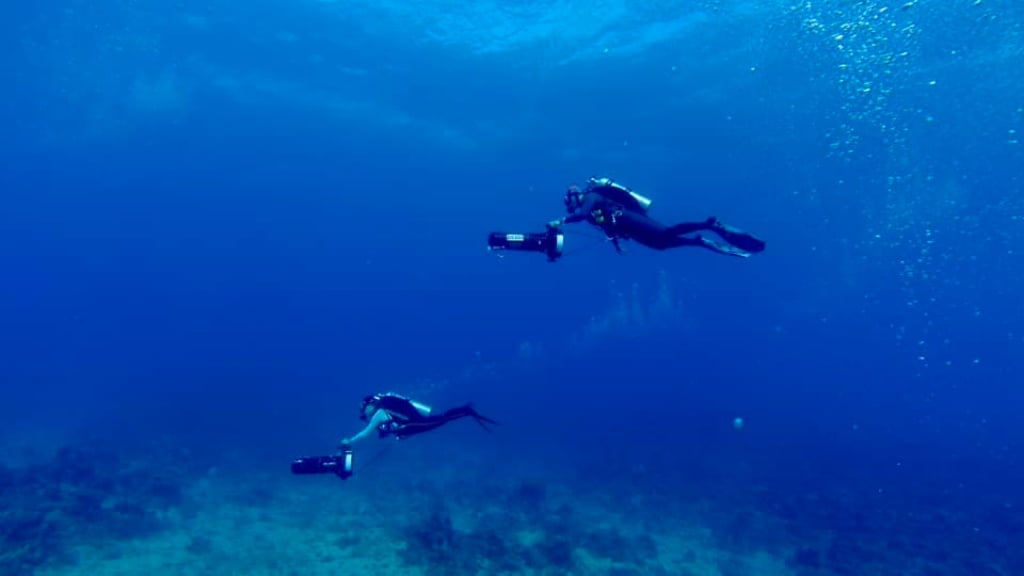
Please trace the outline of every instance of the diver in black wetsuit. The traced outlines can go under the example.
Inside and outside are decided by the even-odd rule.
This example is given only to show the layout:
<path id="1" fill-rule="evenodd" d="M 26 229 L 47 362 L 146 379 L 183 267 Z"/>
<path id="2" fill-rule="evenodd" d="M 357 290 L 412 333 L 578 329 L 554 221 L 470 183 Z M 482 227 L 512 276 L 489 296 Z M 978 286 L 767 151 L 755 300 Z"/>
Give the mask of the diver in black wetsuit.
<path id="1" fill-rule="evenodd" d="M 617 251 L 622 252 L 619 240 L 634 240 L 643 245 L 658 250 L 687 246 L 702 247 L 723 254 L 746 258 L 765 249 L 765 242 L 747 233 L 723 224 L 713 217 L 701 222 L 687 222 L 667 226 L 647 216 L 650 200 L 607 178 L 589 178 L 586 190 L 570 187 L 565 196 L 565 203 L 569 216 L 548 223 L 548 228 L 556 228 L 562 224 L 586 221 L 601 229 L 613 243 Z M 691 236 L 684 235 L 702 231 L 712 231 L 728 244 L 725 244 L 698 234 Z"/>
<path id="2" fill-rule="evenodd" d="M 458 419 L 468 416 L 474 418 L 479 425 L 488 430 L 487 424 L 498 424 L 493 420 L 481 415 L 469 404 L 456 407 L 435 415 L 429 407 L 405 397 L 391 393 L 380 393 L 364 398 L 360 418 L 368 423 L 364 429 L 352 437 L 343 439 L 339 444 L 342 449 L 348 449 L 352 444 L 369 436 L 376 430 L 381 438 L 392 435 L 398 439 L 402 439 L 432 430 Z"/>

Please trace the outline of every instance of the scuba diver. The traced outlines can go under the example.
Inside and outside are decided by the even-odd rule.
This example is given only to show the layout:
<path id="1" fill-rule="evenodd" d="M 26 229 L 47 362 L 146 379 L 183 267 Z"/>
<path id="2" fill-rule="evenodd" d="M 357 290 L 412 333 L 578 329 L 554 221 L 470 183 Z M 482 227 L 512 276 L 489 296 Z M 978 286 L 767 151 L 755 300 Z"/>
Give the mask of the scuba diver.
<path id="1" fill-rule="evenodd" d="M 391 393 L 381 393 L 364 397 L 360 416 L 361 420 L 368 422 L 364 429 L 352 437 L 343 439 L 339 444 L 343 450 L 350 448 L 352 444 L 367 437 L 376 430 L 381 438 L 392 435 L 398 439 L 402 439 L 429 431 L 464 417 L 472 417 L 484 429 L 490 431 L 486 424 L 497 424 L 497 422 L 481 415 L 469 404 L 456 407 L 435 415 L 431 408 L 406 397 Z"/>
<path id="2" fill-rule="evenodd" d="M 701 247 L 723 254 L 746 258 L 765 249 L 765 242 L 748 233 L 723 224 L 714 217 L 709 218 L 702 222 L 685 222 L 668 226 L 657 221 L 646 214 L 652 201 L 607 178 L 589 178 L 586 190 L 581 190 L 575 186 L 569 186 L 564 200 L 568 216 L 548 223 L 548 230 L 557 230 L 562 224 L 579 222 L 585 220 L 603 231 L 619 253 L 623 253 L 619 240 L 634 240 L 643 245 L 658 250 L 687 246 Z M 691 236 L 685 235 L 703 231 L 711 231 L 724 240 L 725 244 L 699 234 Z"/>
<path id="3" fill-rule="evenodd" d="M 497 422 L 481 415 L 469 404 L 450 409 L 440 414 L 433 414 L 431 408 L 408 398 L 392 393 L 381 393 L 364 397 L 360 418 L 368 422 L 364 429 L 352 437 L 343 439 L 339 444 L 338 453 L 333 455 L 296 458 L 291 465 L 292 474 L 303 475 L 335 474 L 344 481 L 353 475 L 353 455 L 352 444 L 367 437 L 376 430 L 381 438 L 392 435 L 400 439 L 430 431 L 453 421 L 467 416 L 475 419 L 480 426 L 489 431 L 487 424 L 497 424 Z"/>

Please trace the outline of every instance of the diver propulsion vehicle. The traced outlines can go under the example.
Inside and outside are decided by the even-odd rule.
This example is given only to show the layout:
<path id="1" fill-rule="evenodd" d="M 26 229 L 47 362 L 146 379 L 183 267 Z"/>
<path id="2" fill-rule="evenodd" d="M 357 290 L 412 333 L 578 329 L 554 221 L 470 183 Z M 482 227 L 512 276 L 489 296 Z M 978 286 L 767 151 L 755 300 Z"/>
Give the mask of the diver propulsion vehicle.
<path id="1" fill-rule="evenodd" d="M 353 454 L 351 448 L 346 448 L 341 454 L 330 456 L 320 456 L 297 458 L 291 464 L 292 473 L 298 475 L 312 475 L 333 473 L 343 480 L 352 476 Z"/>
<path id="2" fill-rule="evenodd" d="M 488 249 L 495 252 L 508 251 L 537 252 L 545 254 L 552 263 L 562 256 L 564 245 L 564 234 L 556 228 L 550 227 L 546 232 L 538 233 L 516 233 L 494 232 L 489 235 L 488 244 Z"/>

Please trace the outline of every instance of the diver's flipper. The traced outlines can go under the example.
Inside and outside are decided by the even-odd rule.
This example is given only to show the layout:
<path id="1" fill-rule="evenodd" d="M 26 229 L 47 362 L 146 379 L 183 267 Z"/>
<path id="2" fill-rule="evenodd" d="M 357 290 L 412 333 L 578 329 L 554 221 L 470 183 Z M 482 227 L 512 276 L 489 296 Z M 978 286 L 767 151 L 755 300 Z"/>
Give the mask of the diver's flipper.
<path id="1" fill-rule="evenodd" d="M 492 429 L 484 422 L 491 422 L 492 424 L 496 424 L 496 422 L 491 421 L 481 417 L 476 417 L 475 420 L 479 426 L 489 433 L 493 433 Z"/>
<path id="2" fill-rule="evenodd" d="M 758 253 L 764 251 L 766 244 L 763 240 L 743 231 L 716 221 L 711 229 L 723 239 L 733 246 L 747 253 Z"/>
<path id="3" fill-rule="evenodd" d="M 477 424 L 487 431 L 492 432 L 488 424 L 494 425 L 498 425 L 498 422 L 490 418 L 484 416 L 480 414 L 473 408 L 472 403 L 465 406 L 469 416 L 473 417 Z"/>
<path id="4" fill-rule="evenodd" d="M 744 258 L 749 258 L 752 254 L 735 246 L 718 242 L 714 240 L 698 235 L 696 238 L 700 245 L 708 249 L 716 252 L 722 254 Z"/>

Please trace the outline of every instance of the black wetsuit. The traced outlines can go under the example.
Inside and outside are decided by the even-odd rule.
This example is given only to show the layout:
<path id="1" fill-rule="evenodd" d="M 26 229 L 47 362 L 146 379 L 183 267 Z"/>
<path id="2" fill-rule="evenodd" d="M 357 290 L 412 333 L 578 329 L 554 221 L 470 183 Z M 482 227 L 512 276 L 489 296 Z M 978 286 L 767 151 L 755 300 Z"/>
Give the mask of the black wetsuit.
<path id="1" fill-rule="evenodd" d="M 380 408 L 386 410 L 391 417 L 388 421 L 381 424 L 378 428 L 379 435 L 383 437 L 393 435 L 401 439 L 433 430 L 450 422 L 467 416 L 472 417 L 483 427 L 487 428 L 485 423 L 496 424 L 496 422 L 481 415 L 469 404 L 450 409 L 440 414 L 423 416 L 408 399 L 397 396 L 388 396 L 381 399 Z"/>
<path id="2" fill-rule="evenodd" d="M 723 225 L 713 218 L 700 222 L 687 222 L 667 226 L 650 217 L 644 211 L 627 207 L 611 200 L 601 192 L 600 186 L 586 192 L 579 207 L 564 219 L 566 223 L 586 221 L 600 228 L 620 249 L 616 240 L 623 239 L 634 240 L 647 247 L 658 250 L 687 246 L 703 247 L 719 253 L 747 257 L 750 253 L 764 251 L 764 242 L 748 234 Z M 700 231 L 713 231 L 730 244 L 725 245 L 700 235 L 689 237 L 684 235 Z"/>

